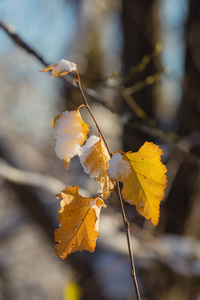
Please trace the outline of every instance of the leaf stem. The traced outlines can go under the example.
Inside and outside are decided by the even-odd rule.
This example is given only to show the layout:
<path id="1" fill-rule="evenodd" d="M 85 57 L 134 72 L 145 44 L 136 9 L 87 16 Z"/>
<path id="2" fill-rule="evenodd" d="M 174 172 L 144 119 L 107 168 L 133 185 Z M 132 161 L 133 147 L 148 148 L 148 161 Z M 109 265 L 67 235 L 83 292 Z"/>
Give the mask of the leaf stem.
<path id="1" fill-rule="evenodd" d="M 138 285 L 135 270 L 133 255 L 132 250 L 130 235 L 130 226 L 128 221 L 127 221 L 124 209 L 119 183 L 117 180 L 116 184 L 115 189 L 120 205 L 120 207 L 124 224 L 126 234 L 127 238 L 128 249 L 131 267 L 131 274 L 133 281 L 135 289 L 137 300 L 141 300 Z M 110 157 L 114 156 L 113 155 L 113 154 L 110 150 L 106 140 L 94 116 L 89 106 L 88 102 L 82 89 L 82 88 L 78 71 L 76 71 L 78 77 L 78 81 L 76 81 L 76 83 L 80 91 L 83 98 L 85 107 L 86 107 L 90 114 L 98 130 L 100 135 L 102 138 L 109 153 Z"/>

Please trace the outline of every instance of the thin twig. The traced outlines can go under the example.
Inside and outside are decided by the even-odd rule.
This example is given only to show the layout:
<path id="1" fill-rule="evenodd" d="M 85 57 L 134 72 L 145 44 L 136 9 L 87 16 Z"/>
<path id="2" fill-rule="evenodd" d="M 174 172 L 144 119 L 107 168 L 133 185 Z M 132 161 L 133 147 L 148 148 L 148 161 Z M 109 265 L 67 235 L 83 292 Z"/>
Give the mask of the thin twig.
<path id="1" fill-rule="evenodd" d="M 2 28 L 15 43 L 17 45 L 23 49 L 28 53 L 34 56 L 46 67 L 51 64 L 42 58 L 42 57 L 38 52 L 25 42 L 22 37 L 17 34 L 12 26 L 5 24 L 1 21 L 0 22 L 0 28 Z M 92 99 L 101 104 L 107 107 L 105 99 L 98 94 L 94 89 L 87 88 L 85 91 L 85 94 Z M 68 83 L 69 85 L 75 89 L 77 89 L 77 86 L 74 80 L 74 78 L 69 75 L 67 77 L 63 77 L 59 79 L 64 81 Z"/>
<path id="2" fill-rule="evenodd" d="M 7 25 L 3 23 L 0 20 L 0 26 L 11 38 L 15 43 L 25 50 L 30 54 L 34 55 L 40 62 L 46 66 L 48 65 L 41 56 L 26 43 L 22 40 L 20 36 L 16 34 L 12 26 Z"/>
<path id="3" fill-rule="evenodd" d="M 137 300 L 141 300 L 137 281 L 135 270 L 133 255 L 132 250 L 130 234 L 130 227 L 129 223 L 126 218 L 126 217 L 122 200 L 120 186 L 118 180 L 116 183 L 116 189 L 115 187 L 116 192 L 120 205 L 122 216 L 124 223 L 125 230 L 127 238 L 128 249 L 131 267 L 131 274 L 136 292 Z M 89 112 L 94 121 L 97 128 L 101 136 L 110 155 L 111 158 L 113 154 L 112 153 L 110 150 L 106 140 L 98 124 L 91 110 L 87 100 L 81 86 L 80 78 L 78 73 L 77 71 L 78 81 L 76 81 L 77 85 L 79 88 L 84 101 L 85 106 Z"/>
<path id="4" fill-rule="evenodd" d="M 121 194 L 120 185 L 119 187 L 119 183 L 117 180 L 116 185 L 116 191 L 119 202 L 122 215 L 123 220 L 124 222 L 125 232 L 126 232 L 128 248 L 130 261 L 131 265 L 131 275 L 134 283 L 137 299 L 138 300 L 142 299 L 140 297 L 140 295 L 137 280 L 135 270 L 134 260 L 133 255 L 131 243 L 130 232 L 130 226 L 128 221 L 127 221 L 125 213 L 122 199 Z"/>
<path id="5" fill-rule="evenodd" d="M 77 73 L 78 77 L 78 81 L 76 81 L 76 83 L 80 91 L 84 101 L 85 106 L 89 112 L 98 130 L 101 137 L 102 138 L 109 153 L 110 157 L 112 157 L 112 153 L 111 150 L 110 150 L 106 140 L 103 133 L 102 132 L 92 112 L 89 105 L 84 93 L 82 89 L 82 88 L 79 75 L 78 76 L 78 71 Z"/>
<path id="6" fill-rule="evenodd" d="M 136 82 L 134 85 L 124 88 L 124 92 L 130 95 L 133 94 L 134 94 L 147 87 L 152 85 L 161 80 L 161 76 L 162 74 L 167 72 L 169 70 L 166 68 L 160 70 L 154 74 L 149 76 L 144 80 Z"/>
<path id="7" fill-rule="evenodd" d="M 148 126 L 144 124 L 139 124 L 135 122 L 136 123 L 131 123 L 132 128 L 135 128 L 143 132 L 156 139 L 161 141 L 170 147 L 173 151 L 173 152 L 177 152 L 181 154 L 182 157 L 191 163 L 195 164 L 199 166 L 200 166 L 200 159 L 198 156 L 191 152 L 191 148 L 195 146 L 199 142 L 200 138 L 200 131 L 195 131 L 188 135 L 181 138 L 178 135 L 179 141 L 177 142 L 175 141 L 166 134 L 161 130 L 157 128 L 153 128 Z"/>
<path id="8" fill-rule="evenodd" d="M 164 142 L 171 146 L 173 150 L 178 147 L 178 144 L 172 140 L 168 138 L 167 134 L 166 134 L 159 129 L 154 126 L 152 128 L 152 124 L 154 125 L 155 121 L 149 118 L 140 107 L 133 102 L 133 99 L 130 94 L 122 92 L 122 95 L 138 117 L 145 122 L 150 125 L 148 129 L 147 126 L 145 129 L 138 125 L 138 129 L 141 131 L 144 131 L 151 136 L 155 136 L 162 141 L 164 137 Z M 29 45 L 17 34 L 16 34 L 14 30 L 11 26 L 7 25 L 0 21 L 0 26 L 9 36 L 15 43 L 23 49 L 30 54 L 34 56 L 45 66 L 51 65 L 48 63 Z M 105 99 L 98 94 L 94 89 L 87 88 L 84 92 L 87 96 L 99 103 L 110 110 L 114 112 L 119 113 L 117 110 L 113 109 L 107 105 Z M 179 151 L 184 154 L 184 158 L 190 161 L 199 165 L 199 158 L 193 154 L 189 150 L 186 156 L 183 150 L 179 147 Z M 70 76 L 62 77 L 62 79 L 75 89 L 78 88 L 76 83 L 74 82 L 74 78 Z M 130 72 L 128 76 L 131 74 L 139 71 L 137 67 L 131 68 Z M 143 62 L 148 61 L 144 56 L 144 61 L 140 63 L 145 65 L 147 64 Z M 158 130 L 160 131 L 161 135 L 157 135 Z M 141 67 L 139 64 L 139 69 Z M 131 101 L 131 106 L 130 104 Z"/>

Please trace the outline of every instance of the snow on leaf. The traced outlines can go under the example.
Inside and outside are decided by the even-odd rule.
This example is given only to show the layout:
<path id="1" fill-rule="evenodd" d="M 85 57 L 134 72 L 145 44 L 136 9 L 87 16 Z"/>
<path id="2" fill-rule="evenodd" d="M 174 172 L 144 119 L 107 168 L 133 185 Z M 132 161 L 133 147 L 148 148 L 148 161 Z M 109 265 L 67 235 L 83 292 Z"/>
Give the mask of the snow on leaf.
<path id="1" fill-rule="evenodd" d="M 100 184 L 102 191 L 103 192 L 107 192 L 102 195 L 102 198 L 106 199 L 108 198 L 110 194 L 109 190 L 112 190 L 114 187 L 114 181 L 109 177 L 108 172 L 110 156 L 107 150 L 107 149 L 99 138 L 95 136 L 91 136 L 87 141 L 85 145 L 81 148 L 82 152 L 80 156 L 80 160 L 85 172 L 90 175 L 91 179 L 92 178 Z"/>
<path id="2" fill-rule="evenodd" d="M 61 114 L 56 116 L 52 124 L 53 129 L 52 132 L 53 136 L 56 141 L 56 145 L 55 148 L 56 154 L 60 159 L 64 159 L 66 168 L 69 166 L 70 160 L 74 155 L 80 155 L 81 151 L 81 146 L 87 138 L 87 134 L 89 131 L 89 127 L 82 119 L 79 110 L 74 111 L 66 111 Z"/>
<path id="3" fill-rule="evenodd" d="M 125 201 L 132 205 L 134 204 L 139 214 L 140 214 L 152 222 L 155 227 L 158 223 L 159 219 L 159 212 L 160 202 L 164 196 L 164 190 L 166 186 L 167 180 L 165 174 L 167 170 L 165 166 L 161 163 L 160 156 L 163 154 L 161 149 L 156 145 L 152 143 L 146 142 L 139 150 L 138 152 L 134 153 L 128 152 L 123 154 L 121 158 L 115 159 L 116 163 L 112 161 L 117 154 L 115 154 L 111 160 L 109 172 L 110 176 L 113 180 L 118 180 L 123 182 L 122 195 Z"/>
<path id="4" fill-rule="evenodd" d="M 50 65 L 43 70 L 39 72 L 44 72 L 51 71 L 52 75 L 53 78 L 58 76 L 62 76 L 68 74 L 70 72 L 78 70 L 76 64 L 67 60 L 62 59 L 56 64 Z"/>
<path id="5" fill-rule="evenodd" d="M 60 201 L 61 209 L 59 210 L 58 219 L 61 225 L 61 227 L 55 231 L 55 248 L 56 252 L 62 259 L 66 258 L 68 254 L 78 251 L 87 250 L 94 252 L 96 245 L 96 240 L 99 234 L 99 219 L 101 208 L 102 206 L 106 207 L 103 200 L 99 198 L 85 198 L 80 195 L 77 186 L 65 188 L 57 197 Z"/>
<path id="6" fill-rule="evenodd" d="M 127 177 L 131 171 L 131 169 L 130 164 L 126 161 L 122 159 L 124 157 L 119 153 L 115 153 L 117 154 L 113 155 L 109 162 L 109 176 L 114 180 L 118 180 L 118 179 L 121 173 L 122 174 Z"/>

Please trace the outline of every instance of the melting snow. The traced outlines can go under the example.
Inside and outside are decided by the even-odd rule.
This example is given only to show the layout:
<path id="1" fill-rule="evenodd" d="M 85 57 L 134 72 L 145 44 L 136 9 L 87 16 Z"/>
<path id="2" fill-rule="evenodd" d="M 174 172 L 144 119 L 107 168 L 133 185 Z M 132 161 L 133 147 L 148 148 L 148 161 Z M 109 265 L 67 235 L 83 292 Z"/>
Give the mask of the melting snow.
<path id="1" fill-rule="evenodd" d="M 131 171 L 130 164 L 126 161 L 122 159 L 122 155 L 120 153 L 116 153 L 109 161 L 109 174 L 110 178 L 114 180 L 118 180 L 120 175 L 123 175 L 125 177 L 129 176 L 128 175 Z"/>
<path id="2" fill-rule="evenodd" d="M 53 77 L 60 76 L 64 73 L 68 73 L 74 71 L 78 70 L 77 69 L 77 68 L 76 64 L 67 60 L 62 59 L 62 60 L 59 61 L 52 69 L 52 75 Z"/>
<path id="3" fill-rule="evenodd" d="M 94 178 L 99 175 L 97 174 L 91 174 L 91 167 L 87 164 L 86 166 L 86 160 L 92 150 L 92 147 L 101 139 L 98 137 L 93 135 L 89 137 L 85 144 L 81 147 L 81 151 L 79 155 L 80 157 L 80 161 L 83 167 L 85 172 Z"/>
<path id="4" fill-rule="evenodd" d="M 65 159 L 69 160 L 72 157 L 76 155 L 80 155 L 81 151 L 81 148 L 79 144 L 80 143 L 79 139 L 83 137 L 82 134 L 82 128 L 81 124 L 77 123 L 77 111 L 66 111 L 61 114 L 59 118 L 55 122 L 52 132 L 54 139 L 56 139 L 56 144 L 55 148 L 56 154 L 60 159 Z"/>

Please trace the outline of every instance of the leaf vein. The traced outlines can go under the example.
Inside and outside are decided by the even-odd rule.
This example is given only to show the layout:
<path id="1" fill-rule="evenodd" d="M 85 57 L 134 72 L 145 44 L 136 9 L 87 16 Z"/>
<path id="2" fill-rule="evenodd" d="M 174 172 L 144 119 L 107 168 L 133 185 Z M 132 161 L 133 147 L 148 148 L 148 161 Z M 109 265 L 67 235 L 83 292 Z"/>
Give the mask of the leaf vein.
<path id="1" fill-rule="evenodd" d="M 146 175 L 147 174 L 138 173 L 140 172 L 135 171 L 135 173 L 139 175 L 144 176 L 147 178 L 152 179 L 150 180 L 154 181 L 159 184 L 164 186 L 166 185 L 162 183 L 151 177 Z"/>

